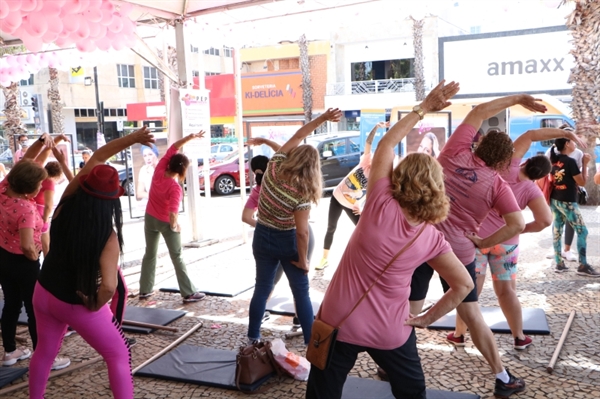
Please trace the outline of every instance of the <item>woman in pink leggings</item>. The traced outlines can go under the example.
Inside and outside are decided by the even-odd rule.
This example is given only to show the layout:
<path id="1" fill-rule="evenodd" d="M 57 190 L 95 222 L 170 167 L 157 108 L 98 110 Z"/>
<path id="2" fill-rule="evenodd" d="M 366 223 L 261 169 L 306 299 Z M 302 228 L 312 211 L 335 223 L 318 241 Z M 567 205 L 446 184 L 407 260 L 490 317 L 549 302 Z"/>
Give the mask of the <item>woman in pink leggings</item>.
<path id="1" fill-rule="evenodd" d="M 108 304 L 118 286 L 118 260 L 122 245 L 122 217 L 119 197 L 123 194 L 117 171 L 104 163 L 108 158 L 136 143 L 146 144 L 155 141 L 145 127 L 134 133 L 110 142 L 96 151 L 77 177 L 70 182 L 55 212 L 50 232 L 52 245 L 46 258 L 35 289 L 33 301 L 39 335 L 38 344 L 30 364 L 29 390 L 31 399 L 43 399 L 51 365 L 60 348 L 65 331 L 69 325 L 97 351 L 102 355 L 107 365 L 111 391 L 115 398 L 130 399 L 134 397 L 133 381 L 131 371 L 129 346 L 118 322 Z"/>

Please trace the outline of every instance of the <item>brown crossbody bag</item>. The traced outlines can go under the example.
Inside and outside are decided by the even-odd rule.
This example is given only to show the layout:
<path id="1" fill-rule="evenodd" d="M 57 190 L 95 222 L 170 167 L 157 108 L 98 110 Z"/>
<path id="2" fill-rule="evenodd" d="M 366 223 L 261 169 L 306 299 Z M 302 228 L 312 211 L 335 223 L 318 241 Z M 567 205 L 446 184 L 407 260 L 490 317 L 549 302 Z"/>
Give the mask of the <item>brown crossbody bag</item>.
<path id="1" fill-rule="evenodd" d="M 353 312 L 366 297 L 370 291 L 396 259 L 418 238 L 425 228 L 426 224 L 426 222 L 412 239 L 392 258 L 379 275 L 357 302 L 352 309 L 338 325 L 336 328 L 326 323 L 319 318 L 321 310 L 320 308 L 312 327 L 310 341 L 308 345 L 306 357 L 311 364 L 319 369 L 324 370 L 329 366 L 337 337 L 339 329 Z"/>

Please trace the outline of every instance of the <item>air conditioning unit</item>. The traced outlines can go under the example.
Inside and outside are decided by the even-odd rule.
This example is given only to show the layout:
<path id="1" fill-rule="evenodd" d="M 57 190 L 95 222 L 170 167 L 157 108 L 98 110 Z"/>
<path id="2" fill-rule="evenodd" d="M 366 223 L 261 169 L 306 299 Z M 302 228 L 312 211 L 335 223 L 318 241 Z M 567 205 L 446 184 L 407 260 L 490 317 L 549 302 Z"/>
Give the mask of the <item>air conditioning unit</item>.
<path id="1" fill-rule="evenodd" d="M 21 89 L 19 92 L 19 105 L 22 106 L 31 106 L 31 98 L 34 93 L 30 90 L 26 89 Z"/>

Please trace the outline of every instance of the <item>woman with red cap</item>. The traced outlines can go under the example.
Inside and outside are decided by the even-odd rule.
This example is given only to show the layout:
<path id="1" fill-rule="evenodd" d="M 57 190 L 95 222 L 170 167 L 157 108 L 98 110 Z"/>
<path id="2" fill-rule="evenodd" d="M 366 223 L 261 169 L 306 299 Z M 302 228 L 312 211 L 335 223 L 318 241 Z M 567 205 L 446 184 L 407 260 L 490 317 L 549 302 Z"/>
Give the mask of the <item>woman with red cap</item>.
<path id="1" fill-rule="evenodd" d="M 121 205 L 119 198 L 124 191 L 120 184 L 118 173 L 113 167 L 104 164 L 110 157 L 136 143 L 147 144 L 155 140 L 145 127 L 127 136 L 111 141 L 96 151 L 77 177 L 69 183 L 54 214 L 51 230 L 52 245 L 46 258 L 35 289 L 33 302 L 38 324 L 38 331 L 43 331 L 39 338 L 39 343 L 31 361 L 29 386 L 30 398 L 43 399 L 52 361 L 59 350 L 68 325 L 74 329 L 95 349 L 102 355 L 107 364 L 110 387 L 114 397 L 121 399 L 133 398 L 134 394 L 131 371 L 129 346 L 107 303 L 112 298 L 117 286 L 118 260 L 123 246 Z"/>

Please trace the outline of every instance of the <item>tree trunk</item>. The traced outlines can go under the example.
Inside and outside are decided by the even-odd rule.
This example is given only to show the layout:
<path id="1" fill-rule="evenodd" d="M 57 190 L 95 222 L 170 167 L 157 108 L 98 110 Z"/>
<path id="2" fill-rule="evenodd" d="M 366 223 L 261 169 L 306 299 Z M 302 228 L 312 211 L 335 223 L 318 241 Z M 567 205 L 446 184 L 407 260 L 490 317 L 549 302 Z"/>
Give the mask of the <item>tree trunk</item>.
<path id="1" fill-rule="evenodd" d="M 413 21 L 413 33 L 414 59 L 414 70 L 415 82 L 414 86 L 415 90 L 415 96 L 417 101 L 421 101 L 425 99 L 425 84 L 423 64 L 423 48 L 422 41 L 424 20 L 417 20 L 411 17 Z"/>
<path id="2" fill-rule="evenodd" d="M 52 133 L 59 134 L 65 134 L 64 125 L 64 116 L 62 111 L 63 107 L 58 87 L 59 83 L 58 70 L 55 68 L 49 68 L 50 82 L 49 80 L 50 87 L 48 91 L 48 97 L 50 104 L 50 108 L 52 123 Z"/>
<path id="3" fill-rule="evenodd" d="M 298 42 L 300 55 L 299 60 L 300 67 L 302 74 L 303 105 L 305 124 L 312 120 L 312 110 L 313 106 L 312 99 L 312 88 L 310 68 L 310 61 L 308 53 L 308 49 L 306 37 L 303 33 Z"/>
<path id="4" fill-rule="evenodd" d="M 5 133 L 5 137 L 13 154 L 13 159 L 16 150 L 13 137 L 23 134 L 27 134 L 27 131 L 21 124 L 22 109 L 19 105 L 18 99 L 19 93 L 17 82 L 13 82 L 7 87 L 1 86 L 5 99 L 5 107 L 3 111 L 6 117 L 3 127 Z"/>
<path id="5" fill-rule="evenodd" d="M 588 165 L 589 176 L 586 185 L 589 197 L 588 205 L 600 205 L 600 191 L 593 181 L 593 177 L 596 172 L 596 159 L 594 151 L 596 146 L 596 140 L 600 132 L 600 125 L 596 119 L 600 114 L 600 2 L 596 0 L 577 0 L 574 11 L 567 18 L 567 26 L 570 30 L 573 38 L 573 48 L 570 52 L 575 60 L 575 65 L 572 69 L 569 81 L 573 86 L 571 107 L 573 111 L 573 117 L 576 122 L 576 133 L 583 136 L 587 139 L 588 146 L 585 152 L 589 153 L 592 158 Z"/>

